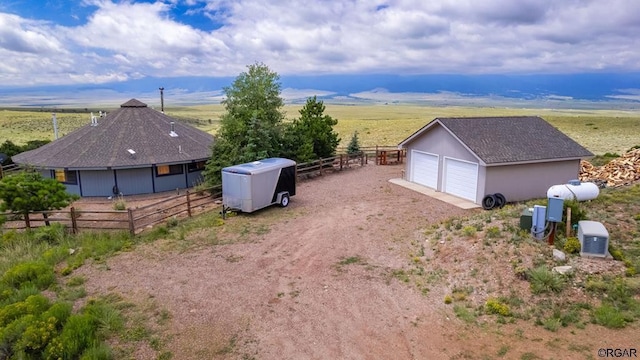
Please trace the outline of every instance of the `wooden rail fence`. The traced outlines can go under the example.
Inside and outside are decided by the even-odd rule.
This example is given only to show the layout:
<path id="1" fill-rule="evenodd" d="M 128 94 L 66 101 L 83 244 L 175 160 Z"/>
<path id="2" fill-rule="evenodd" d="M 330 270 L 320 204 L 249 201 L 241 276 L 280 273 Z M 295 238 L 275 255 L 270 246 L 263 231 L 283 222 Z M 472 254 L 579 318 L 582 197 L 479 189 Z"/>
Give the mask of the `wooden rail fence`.
<path id="1" fill-rule="evenodd" d="M 31 212 L 26 214 L 10 213 L 4 214 L 6 220 L 2 226 L 6 229 L 24 230 L 46 226 L 54 222 L 64 224 L 71 232 L 76 233 L 82 230 L 122 230 L 134 235 L 157 224 L 165 222 L 171 218 L 190 217 L 197 213 L 205 212 L 218 207 L 222 198 L 222 186 L 219 185 L 204 189 L 190 189 L 182 194 L 170 196 L 148 205 L 124 210 L 82 210 L 72 206 L 67 209 Z M 296 169 L 298 179 L 305 179 L 351 168 L 365 166 L 370 156 L 375 156 L 377 164 L 388 164 L 390 151 L 399 151 L 395 149 L 374 148 L 365 148 L 357 154 L 342 154 L 309 162 L 297 164 Z M 394 158 L 398 162 L 402 162 L 399 152 Z M 388 161 L 380 161 L 385 156 Z"/>
<path id="2" fill-rule="evenodd" d="M 216 206 L 216 202 L 221 198 L 221 185 L 201 190 L 188 190 L 184 194 L 171 196 L 148 205 L 124 210 L 82 210 L 72 207 L 67 209 L 31 212 L 26 214 L 6 213 L 7 220 L 4 225 L 5 229 L 15 229 L 19 230 L 30 229 L 45 226 L 53 222 L 61 223 L 68 227 L 71 232 L 76 233 L 82 230 L 127 230 L 133 235 L 156 224 L 164 222 L 169 218 L 180 217 L 190 217 L 197 213 L 205 211 Z"/>

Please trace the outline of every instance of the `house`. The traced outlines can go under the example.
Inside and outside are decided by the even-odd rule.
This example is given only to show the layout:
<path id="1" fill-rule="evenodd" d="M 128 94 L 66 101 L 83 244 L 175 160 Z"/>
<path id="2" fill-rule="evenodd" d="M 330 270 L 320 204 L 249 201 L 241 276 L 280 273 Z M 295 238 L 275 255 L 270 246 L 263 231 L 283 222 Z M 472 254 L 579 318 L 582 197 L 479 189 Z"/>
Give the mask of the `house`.
<path id="1" fill-rule="evenodd" d="M 42 147 L 13 156 L 13 161 L 18 164 L 35 168 L 48 178 L 54 178 L 66 185 L 68 192 L 84 196 L 109 196 L 120 193 L 127 195 L 153 193 L 192 187 L 201 181 L 205 162 L 211 155 L 211 146 L 214 140 L 213 136 L 207 133 L 176 120 L 158 111 L 135 99 L 131 99 L 112 112 L 103 117 L 93 116 L 90 123 Z"/>
<path id="2" fill-rule="evenodd" d="M 578 178 L 581 159 L 593 156 L 592 153 L 539 117 L 533 116 L 511 117 L 443 118 L 436 118 L 401 142 L 398 147 L 407 148 L 407 161 L 405 179 L 479 204 L 486 195 L 500 193 L 504 195 L 507 201 L 519 201 L 545 197 L 549 187 L 556 184 L 563 184 L 570 180 Z"/>

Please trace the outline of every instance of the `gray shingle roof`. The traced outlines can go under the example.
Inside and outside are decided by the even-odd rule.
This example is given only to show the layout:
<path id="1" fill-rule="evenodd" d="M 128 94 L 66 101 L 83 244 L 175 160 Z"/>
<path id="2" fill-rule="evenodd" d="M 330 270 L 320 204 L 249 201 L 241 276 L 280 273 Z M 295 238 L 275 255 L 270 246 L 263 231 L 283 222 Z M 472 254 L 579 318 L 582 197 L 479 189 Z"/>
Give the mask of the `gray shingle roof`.
<path id="1" fill-rule="evenodd" d="M 480 159 L 486 164 L 496 164 L 520 162 L 534 162 L 548 160 L 577 159 L 594 156 L 592 153 L 541 118 L 534 116 L 519 116 L 517 117 L 486 117 L 464 118 L 437 118 L 399 144 L 402 145 L 409 143 L 423 132 L 439 124 L 445 128 Z"/>
<path id="2" fill-rule="evenodd" d="M 157 164 L 179 163 L 207 159 L 212 155 L 210 147 L 214 140 L 212 135 L 183 123 L 149 107 L 136 99 L 131 99 L 104 117 L 98 117 L 95 127 L 87 118 L 88 124 L 59 139 L 34 150 L 15 155 L 12 160 L 16 163 L 48 168 L 87 169 L 141 167 Z M 172 122 L 175 136 L 171 136 Z M 130 154 L 129 149 L 133 150 L 135 154 Z"/>

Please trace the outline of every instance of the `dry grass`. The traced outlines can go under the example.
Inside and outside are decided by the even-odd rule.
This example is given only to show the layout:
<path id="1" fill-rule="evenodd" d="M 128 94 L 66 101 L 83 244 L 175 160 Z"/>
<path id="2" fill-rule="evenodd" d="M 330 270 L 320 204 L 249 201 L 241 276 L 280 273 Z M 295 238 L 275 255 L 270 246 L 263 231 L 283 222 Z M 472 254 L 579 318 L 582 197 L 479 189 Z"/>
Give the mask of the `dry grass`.
<path id="1" fill-rule="evenodd" d="M 539 115 L 543 117 L 553 125 L 596 154 L 611 152 L 622 153 L 639 143 L 634 134 L 640 123 L 640 113 L 624 111 L 602 110 L 581 110 L 523 109 L 463 107 L 438 107 L 396 104 L 390 105 L 344 105 L 327 103 L 325 113 L 339 120 L 335 129 L 342 139 L 341 146 L 346 146 L 354 131 L 358 131 L 361 146 L 388 145 L 395 145 L 436 117 L 503 116 Z M 29 140 L 40 139 L 53 139 L 51 113 L 47 111 L 22 111 L 0 110 L 0 139 L 9 139 L 18 144 L 22 144 Z M 219 120 L 224 111 L 224 107 L 218 104 L 184 107 L 169 107 L 164 110 L 166 114 L 191 124 L 214 135 L 220 124 Z M 90 123 L 89 113 L 57 113 L 60 134 L 63 135 L 84 124 Z M 287 120 L 298 117 L 302 104 L 289 104 L 284 107 Z"/>

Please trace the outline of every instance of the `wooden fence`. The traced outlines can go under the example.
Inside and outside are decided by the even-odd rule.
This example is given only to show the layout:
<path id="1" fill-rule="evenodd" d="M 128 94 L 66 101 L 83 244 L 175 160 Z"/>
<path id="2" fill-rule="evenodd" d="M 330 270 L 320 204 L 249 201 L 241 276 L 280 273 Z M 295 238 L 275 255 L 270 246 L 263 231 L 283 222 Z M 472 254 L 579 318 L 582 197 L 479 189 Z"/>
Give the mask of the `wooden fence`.
<path id="1" fill-rule="evenodd" d="M 374 158 L 376 165 L 386 165 L 399 164 L 403 163 L 406 156 L 406 149 L 400 149 L 396 146 L 377 146 L 365 147 L 360 147 L 360 151 L 368 158 Z M 346 151 L 346 148 L 340 148 L 338 149 Z"/>
<path id="2" fill-rule="evenodd" d="M 20 230 L 38 228 L 56 222 L 64 224 L 71 232 L 76 233 L 82 230 L 125 230 L 134 235 L 157 224 L 165 222 L 171 218 L 177 218 L 190 217 L 197 213 L 208 211 L 219 206 L 222 195 L 222 186 L 218 185 L 207 189 L 197 190 L 191 189 L 182 194 L 170 196 L 148 205 L 124 210 L 83 210 L 72 207 L 67 209 L 32 212 L 26 214 L 8 213 L 4 214 L 7 220 L 3 225 L 5 229 L 15 229 Z M 310 162 L 297 164 L 296 169 L 298 179 L 304 179 L 311 178 L 346 169 L 363 166 L 368 163 L 368 156 L 366 152 L 355 154 L 343 154 Z"/>
<path id="3" fill-rule="evenodd" d="M 173 218 L 191 217 L 195 214 L 209 210 L 213 207 L 217 207 L 217 203 L 222 196 L 221 185 L 205 189 L 187 191 L 183 194 L 171 196 L 145 206 L 120 210 L 81 210 L 74 207 L 68 209 L 31 212 L 27 214 L 6 213 L 7 221 L 4 225 L 5 229 L 15 229 L 19 230 L 30 229 L 45 226 L 53 222 L 64 224 L 71 232 L 76 233 L 82 230 L 127 230 L 133 235 L 143 230 Z"/>
<path id="4" fill-rule="evenodd" d="M 3 165 L 5 166 L 0 165 L 0 179 L 4 176 L 11 173 L 18 171 L 20 169 L 18 165 L 16 164 L 10 164 L 8 165 Z"/>

